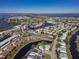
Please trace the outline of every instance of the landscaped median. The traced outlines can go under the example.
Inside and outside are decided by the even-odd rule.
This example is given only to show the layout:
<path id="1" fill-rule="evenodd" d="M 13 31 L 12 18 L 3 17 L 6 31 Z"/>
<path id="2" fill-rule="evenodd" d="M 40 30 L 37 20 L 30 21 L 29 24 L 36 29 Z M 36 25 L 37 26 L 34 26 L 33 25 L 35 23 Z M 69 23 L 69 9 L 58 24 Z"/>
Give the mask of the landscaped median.
<path id="1" fill-rule="evenodd" d="M 7 56 L 6 59 L 13 59 L 15 56 L 20 50 L 22 48 L 29 43 L 31 42 L 29 41 L 25 41 L 25 40 L 20 43 L 22 44 L 20 44 L 13 49 Z"/>

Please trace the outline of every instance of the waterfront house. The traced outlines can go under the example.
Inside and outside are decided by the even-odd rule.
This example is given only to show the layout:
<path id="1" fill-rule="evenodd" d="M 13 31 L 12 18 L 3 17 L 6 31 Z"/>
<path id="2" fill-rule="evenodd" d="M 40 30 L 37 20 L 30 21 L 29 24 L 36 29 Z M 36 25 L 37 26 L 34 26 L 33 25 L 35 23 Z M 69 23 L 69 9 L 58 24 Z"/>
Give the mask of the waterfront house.
<path id="1" fill-rule="evenodd" d="M 60 53 L 59 55 L 60 59 L 68 59 L 68 58 L 67 54 L 63 53 Z"/>
<path id="2" fill-rule="evenodd" d="M 67 53 L 65 48 L 59 48 L 56 50 L 60 53 Z"/>

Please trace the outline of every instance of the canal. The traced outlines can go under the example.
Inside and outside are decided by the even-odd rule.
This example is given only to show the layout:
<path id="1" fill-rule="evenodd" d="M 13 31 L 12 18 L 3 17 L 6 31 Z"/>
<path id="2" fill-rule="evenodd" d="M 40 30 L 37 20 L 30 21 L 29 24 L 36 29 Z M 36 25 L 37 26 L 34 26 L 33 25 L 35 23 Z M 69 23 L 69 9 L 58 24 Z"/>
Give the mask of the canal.
<path id="1" fill-rule="evenodd" d="M 77 35 L 79 35 L 79 32 L 76 32 L 76 33 L 72 35 L 70 42 L 70 50 L 72 55 L 72 59 L 79 59 L 79 54 L 77 50 L 76 42 L 77 38 Z"/>
<path id="2" fill-rule="evenodd" d="M 40 42 L 43 42 L 41 41 L 36 41 L 38 42 L 33 42 L 26 45 L 15 55 L 14 59 L 21 59 L 32 47 L 32 45 L 36 45 Z M 49 41 L 44 41 L 44 40 L 42 41 L 49 43 L 53 43 Z"/>

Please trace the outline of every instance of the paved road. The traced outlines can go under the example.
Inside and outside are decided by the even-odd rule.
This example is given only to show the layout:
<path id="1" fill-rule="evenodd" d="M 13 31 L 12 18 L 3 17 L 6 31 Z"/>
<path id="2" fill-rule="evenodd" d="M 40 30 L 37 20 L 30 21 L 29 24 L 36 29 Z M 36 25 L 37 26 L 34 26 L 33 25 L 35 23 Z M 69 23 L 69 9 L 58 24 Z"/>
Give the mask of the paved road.
<path id="1" fill-rule="evenodd" d="M 53 43 L 52 51 L 51 55 L 51 59 L 56 59 L 57 58 L 56 53 L 56 48 L 58 36 L 57 36 Z"/>

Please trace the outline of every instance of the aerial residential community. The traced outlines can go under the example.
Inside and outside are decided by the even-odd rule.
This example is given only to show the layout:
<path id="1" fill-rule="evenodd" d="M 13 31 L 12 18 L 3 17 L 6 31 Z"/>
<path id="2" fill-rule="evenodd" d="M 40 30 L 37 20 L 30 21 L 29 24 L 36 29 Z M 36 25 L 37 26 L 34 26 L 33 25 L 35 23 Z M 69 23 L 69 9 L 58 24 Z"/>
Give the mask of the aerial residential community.
<path id="1" fill-rule="evenodd" d="M 78 52 L 79 54 L 79 43 L 78 45 L 79 39 L 78 41 L 79 35 L 79 17 L 59 17 L 43 16 L 27 16 L 23 15 L 25 16 L 12 16 L 8 18 L 2 19 L 0 19 L 0 29 L 1 27 L 0 34 L 0 59 L 74 59 L 72 58 L 78 59 L 79 55 Z M 76 36 L 78 37 L 73 39 L 72 37 L 74 37 Z M 77 34 L 74 33 L 78 32 L 77 33 Z M 4 25 L 5 24 L 7 25 Z M 5 26 L 2 26 L 3 25 Z M 77 52 L 74 52 L 75 51 Z"/>
<path id="2" fill-rule="evenodd" d="M 0 0 L 0 59 L 79 59 L 79 0 Z"/>

